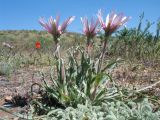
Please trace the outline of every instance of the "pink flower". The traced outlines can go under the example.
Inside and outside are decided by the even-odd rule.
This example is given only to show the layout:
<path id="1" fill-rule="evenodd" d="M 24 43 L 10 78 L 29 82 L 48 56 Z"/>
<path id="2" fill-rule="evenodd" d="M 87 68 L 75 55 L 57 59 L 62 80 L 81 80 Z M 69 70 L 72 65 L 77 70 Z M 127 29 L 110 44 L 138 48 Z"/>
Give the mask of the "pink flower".
<path id="1" fill-rule="evenodd" d="M 49 33 L 53 35 L 54 39 L 56 39 L 55 42 L 60 36 L 60 35 L 64 33 L 67 27 L 75 18 L 75 16 L 72 16 L 70 17 L 61 24 L 63 25 L 59 25 L 60 16 L 56 16 L 56 19 L 54 19 L 53 20 L 52 15 L 48 21 L 48 23 L 43 19 L 45 18 L 40 18 L 39 22 L 43 27 L 43 28 L 49 32 Z"/>
<path id="2" fill-rule="evenodd" d="M 96 20 L 95 21 L 92 17 L 90 24 L 89 22 L 87 18 L 88 17 L 83 17 L 85 18 L 81 18 L 81 19 L 83 26 L 83 31 L 84 33 L 87 37 L 87 39 L 91 39 L 96 35 L 99 30 L 98 31 L 97 27 L 99 23 L 98 19 Z"/>
<path id="3" fill-rule="evenodd" d="M 106 20 L 106 22 L 103 21 L 102 11 L 100 10 L 99 10 L 97 15 L 102 28 L 108 36 L 109 35 L 110 35 L 115 31 L 121 26 L 127 22 L 130 18 L 130 17 L 123 16 L 125 15 L 122 13 L 117 14 L 112 11 L 111 13 L 107 15 Z"/>

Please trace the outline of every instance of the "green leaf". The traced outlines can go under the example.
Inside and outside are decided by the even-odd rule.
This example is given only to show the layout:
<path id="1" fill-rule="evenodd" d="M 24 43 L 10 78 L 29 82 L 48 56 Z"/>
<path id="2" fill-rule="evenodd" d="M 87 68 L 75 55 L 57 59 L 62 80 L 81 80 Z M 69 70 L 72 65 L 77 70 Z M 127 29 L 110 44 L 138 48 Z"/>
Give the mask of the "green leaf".
<path id="1" fill-rule="evenodd" d="M 101 72 L 103 72 L 107 69 L 112 69 L 116 66 L 118 62 L 122 62 L 124 60 L 118 59 L 116 61 L 112 61 L 107 64 L 107 66 L 102 69 Z"/>

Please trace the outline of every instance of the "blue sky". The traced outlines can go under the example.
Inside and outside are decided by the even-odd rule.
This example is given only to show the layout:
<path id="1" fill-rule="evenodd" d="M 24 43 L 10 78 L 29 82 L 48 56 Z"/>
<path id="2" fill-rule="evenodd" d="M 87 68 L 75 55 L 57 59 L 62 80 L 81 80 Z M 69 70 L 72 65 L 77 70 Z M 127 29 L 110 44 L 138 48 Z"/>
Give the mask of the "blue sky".
<path id="1" fill-rule="evenodd" d="M 97 11 L 101 8 L 104 12 L 104 16 L 105 15 L 112 10 L 113 10 L 117 12 L 123 12 L 125 15 L 133 17 L 132 18 L 127 24 L 128 27 L 133 27 L 137 25 L 138 23 L 139 18 L 138 17 L 144 10 L 145 16 L 144 22 L 146 18 L 147 19 L 154 22 L 155 21 L 160 17 L 160 0 L 0 0 L 0 30 L 10 30 L 33 29 L 42 30 L 42 27 L 39 25 L 38 20 L 41 16 L 47 18 L 47 19 L 51 16 L 55 17 L 58 13 L 61 17 L 62 21 L 69 16 L 73 15 L 77 17 L 76 18 L 74 22 L 69 26 L 68 30 L 78 32 L 82 31 L 82 25 L 81 27 L 80 17 L 86 16 L 90 17 L 92 16 L 96 16 Z M 155 26 L 155 24 L 151 29 L 152 32 L 154 32 Z"/>

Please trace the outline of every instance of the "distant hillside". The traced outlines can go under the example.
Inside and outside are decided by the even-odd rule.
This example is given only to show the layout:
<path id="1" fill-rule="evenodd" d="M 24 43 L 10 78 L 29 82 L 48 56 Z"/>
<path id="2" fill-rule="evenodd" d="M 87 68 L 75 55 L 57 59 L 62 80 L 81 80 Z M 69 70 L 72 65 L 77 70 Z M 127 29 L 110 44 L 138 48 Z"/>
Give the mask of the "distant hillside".
<path id="1" fill-rule="evenodd" d="M 4 31 L 0 31 L 0 47 L 2 47 L 2 43 L 5 42 L 6 42 L 14 46 L 18 49 L 25 50 L 33 48 L 36 41 L 40 41 L 43 45 L 47 47 L 51 47 L 53 44 L 53 39 L 51 35 L 45 31 L 29 30 L 6 30 Z M 70 46 L 77 44 L 83 44 L 85 39 L 83 35 L 79 33 L 67 32 L 61 36 L 61 42 L 63 42 L 62 47 L 64 48 L 68 48 Z"/>

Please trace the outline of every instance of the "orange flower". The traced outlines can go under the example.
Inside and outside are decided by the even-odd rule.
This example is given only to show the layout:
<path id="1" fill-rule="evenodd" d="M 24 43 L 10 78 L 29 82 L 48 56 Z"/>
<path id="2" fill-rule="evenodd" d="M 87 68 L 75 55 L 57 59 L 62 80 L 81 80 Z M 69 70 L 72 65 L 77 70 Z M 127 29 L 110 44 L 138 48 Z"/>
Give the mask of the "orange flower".
<path id="1" fill-rule="evenodd" d="M 36 49 L 40 49 L 41 45 L 41 44 L 38 40 L 35 44 Z"/>

